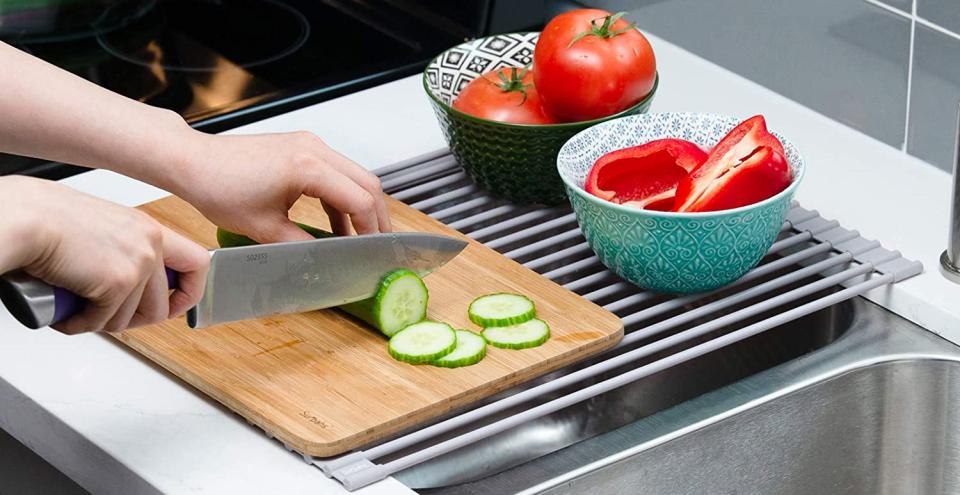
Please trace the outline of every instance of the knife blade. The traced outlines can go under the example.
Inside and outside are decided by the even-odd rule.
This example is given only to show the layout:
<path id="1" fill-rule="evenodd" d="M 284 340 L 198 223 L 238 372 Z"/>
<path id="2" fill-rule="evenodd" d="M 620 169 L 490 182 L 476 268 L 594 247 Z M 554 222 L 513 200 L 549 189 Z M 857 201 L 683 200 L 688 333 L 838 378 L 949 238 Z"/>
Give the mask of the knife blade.
<path id="1" fill-rule="evenodd" d="M 214 324 L 288 313 L 308 311 L 341 305 L 373 296 L 380 278 L 391 270 L 405 267 L 424 277 L 454 257 L 468 245 L 464 241 L 444 235 L 423 233 L 392 233 L 318 239 L 313 240 L 218 249 L 211 251 L 211 261 L 201 301 L 187 312 L 187 323 L 193 328 L 202 328 Z M 83 300 L 66 290 L 51 286 L 22 272 L 13 272 L 0 276 L 0 300 L 21 323 L 31 328 L 38 328 L 62 321 L 82 310 Z M 177 274 L 168 269 L 168 282 L 171 288 L 176 288 Z"/>
<path id="2" fill-rule="evenodd" d="M 461 240 L 437 234 L 409 233 L 395 233 L 331 238 L 216 250 L 212 253 L 210 270 L 202 299 L 187 315 L 188 323 L 192 328 L 200 328 L 214 324 L 279 314 L 308 311 L 341 305 L 373 296 L 378 282 L 389 271 L 405 267 L 424 277 L 454 257 L 468 244 Z"/>

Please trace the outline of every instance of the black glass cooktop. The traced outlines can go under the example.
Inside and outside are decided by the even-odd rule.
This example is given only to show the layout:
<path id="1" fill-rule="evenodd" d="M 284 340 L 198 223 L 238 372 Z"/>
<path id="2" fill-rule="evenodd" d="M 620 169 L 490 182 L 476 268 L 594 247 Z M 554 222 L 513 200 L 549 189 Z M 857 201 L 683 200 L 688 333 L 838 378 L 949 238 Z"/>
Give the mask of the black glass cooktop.
<path id="1" fill-rule="evenodd" d="M 489 27 L 491 1 L 343 0 L 0 0 L 0 39 L 118 93 L 181 113 L 192 125 L 214 132 L 418 72 L 437 53 L 467 38 L 483 34 Z M 0 155 L 0 174 L 19 173 L 58 178 L 83 170 L 26 158 Z"/>

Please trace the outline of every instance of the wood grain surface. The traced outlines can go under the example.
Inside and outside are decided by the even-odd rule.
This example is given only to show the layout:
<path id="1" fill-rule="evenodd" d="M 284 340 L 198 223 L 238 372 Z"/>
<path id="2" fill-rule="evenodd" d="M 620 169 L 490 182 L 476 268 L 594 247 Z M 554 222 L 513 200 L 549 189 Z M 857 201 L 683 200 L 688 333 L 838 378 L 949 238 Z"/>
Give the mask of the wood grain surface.
<path id="1" fill-rule="evenodd" d="M 430 292 L 428 317 L 461 328 L 479 331 L 468 319 L 466 309 L 471 300 L 486 293 L 508 291 L 529 295 L 536 303 L 539 316 L 550 324 L 553 337 L 541 347 L 517 351 L 488 347 L 487 357 L 477 365 L 456 369 L 415 366 L 395 361 L 386 354 L 386 338 L 345 314 L 333 309 L 224 324 L 200 330 L 189 329 L 182 318 L 117 334 L 119 340 L 212 397 L 301 453 L 322 457 L 333 456 L 427 422 L 446 413 L 615 345 L 623 335 L 622 322 L 614 315 L 473 240 L 460 255 L 424 280 Z M 209 248 L 215 248 L 215 227 L 184 201 L 169 196 L 140 208 L 166 225 Z M 395 231 L 433 232 L 468 238 L 402 203 L 388 199 Z M 291 218 L 326 229 L 328 223 L 318 200 L 303 199 L 293 207 Z"/>

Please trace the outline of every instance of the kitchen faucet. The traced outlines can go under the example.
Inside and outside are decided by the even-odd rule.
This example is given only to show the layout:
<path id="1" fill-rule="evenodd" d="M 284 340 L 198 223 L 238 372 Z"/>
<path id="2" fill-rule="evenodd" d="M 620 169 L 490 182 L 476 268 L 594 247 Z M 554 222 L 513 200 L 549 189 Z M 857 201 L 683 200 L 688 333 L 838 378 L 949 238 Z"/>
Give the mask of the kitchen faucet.
<path id="1" fill-rule="evenodd" d="M 958 106 L 957 138 L 955 142 L 954 164 L 952 178 L 953 185 L 952 190 L 950 218 L 949 223 L 948 244 L 947 248 L 940 257 L 941 271 L 948 280 L 960 284 L 960 246 L 960 104 Z"/>

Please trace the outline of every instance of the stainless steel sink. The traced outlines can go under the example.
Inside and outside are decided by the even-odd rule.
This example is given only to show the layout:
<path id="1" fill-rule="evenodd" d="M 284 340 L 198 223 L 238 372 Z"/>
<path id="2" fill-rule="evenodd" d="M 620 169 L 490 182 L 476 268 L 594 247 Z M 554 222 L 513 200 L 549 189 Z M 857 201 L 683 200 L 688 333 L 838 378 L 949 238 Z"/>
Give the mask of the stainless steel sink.
<path id="1" fill-rule="evenodd" d="M 588 493 L 592 495 L 630 493 L 676 494 L 683 493 L 852 493 L 960 493 L 960 348 L 859 297 L 761 335 L 755 338 L 640 381 L 405 472 L 397 477 L 413 486 L 448 484 L 421 493 Z"/>

